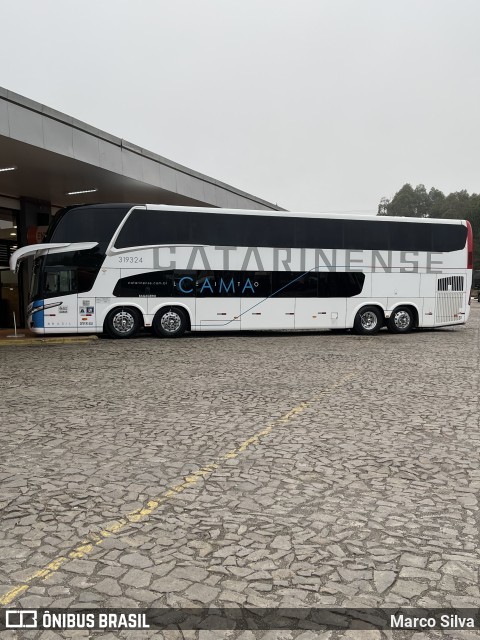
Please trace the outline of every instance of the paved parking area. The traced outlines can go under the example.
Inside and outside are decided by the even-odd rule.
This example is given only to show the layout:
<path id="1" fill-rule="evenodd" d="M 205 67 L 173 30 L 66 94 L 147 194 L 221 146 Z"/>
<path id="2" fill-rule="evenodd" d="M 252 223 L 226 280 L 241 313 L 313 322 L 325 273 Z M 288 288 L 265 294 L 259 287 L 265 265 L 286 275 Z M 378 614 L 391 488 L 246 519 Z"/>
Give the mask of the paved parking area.
<path id="1" fill-rule="evenodd" d="M 142 337 L 129 341 L 101 340 L 86 344 L 2 347 L 1 351 L 0 452 L 0 590 L 3 606 L 39 607 L 100 606 L 116 607 L 187 606 L 307 607 L 449 606 L 480 606 L 478 497 L 480 488 L 479 369 L 480 304 L 472 301 L 472 315 L 467 327 L 371 337 L 327 333 L 227 335 L 196 335 L 173 341 Z M 392 638 L 392 633 L 320 631 L 200 632 L 200 637 L 261 638 Z M 163 637 L 157 632 L 104 634 L 109 637 Z M 456 632 L 455 638 L 476 637 L 478 632 Z M 61 637 L 49 632 L 37 633 L 38 638 Z M 440 631 L 414 637 L 440 637 Z M 88 632 L 74 632 L 71 637 L 88 637 Z M 182 637 L 165 631 L 164 637 Z"/>

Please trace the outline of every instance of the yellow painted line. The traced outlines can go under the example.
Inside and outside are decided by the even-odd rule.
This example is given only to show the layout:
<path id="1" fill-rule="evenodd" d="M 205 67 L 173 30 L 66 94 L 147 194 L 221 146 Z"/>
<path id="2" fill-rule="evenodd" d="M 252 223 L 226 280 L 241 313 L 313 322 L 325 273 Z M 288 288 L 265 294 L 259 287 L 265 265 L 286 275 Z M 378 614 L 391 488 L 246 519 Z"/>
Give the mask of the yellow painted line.
<path id="1" fill-rule="evenodd" d="M 0 605 L 7 605 L 27 591 L 33 582 L 39 580 L 44 580 L 57 571 L 67 562 L 73 559 L 80 559 L 91 554 L 97 546 L 101 545 L 105 539 L 123 530 L 131 524 L 144 520 L 165 503 L 184 491 L 194 486 L 201 479 L 210 475 L 221 466 L 222 462 L 237 457 L 253 445 L 259 444 L 262 439 L 270 434 L 275 427 L 285 424 L 353 377 L 355 374 L 348 374 L 310 400 L 301 403 L 279 418 L 274 420 L 252 436 L 241 443 L 237 448 L 226 453 L 215 462 L 208 464 L 185 477 L 183 482 L 172 486 L 162 494 L 156 498 L 148 500 L 143 506 L 108 524 L 99 532 L 90 534 L 68 553 L 64 556 L 57 557 L 45 566 L 28 576 L 23 583 L 14 587 L 0 597 Z"/>

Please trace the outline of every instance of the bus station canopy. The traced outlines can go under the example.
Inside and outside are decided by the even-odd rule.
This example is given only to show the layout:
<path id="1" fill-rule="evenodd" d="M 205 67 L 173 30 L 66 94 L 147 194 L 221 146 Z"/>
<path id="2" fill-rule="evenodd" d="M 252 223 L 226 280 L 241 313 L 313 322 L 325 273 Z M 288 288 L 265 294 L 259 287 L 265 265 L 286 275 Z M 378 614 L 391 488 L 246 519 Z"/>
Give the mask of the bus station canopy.
<path id="1" fill-rule="evenodd" d="M 48 202 L 55 208 L 77 203 L 112 202 L 130 202 L 254 209 L 281 210 L 278 206 L 190 169 L 34 101 L 0 87 L 0 206 L 7 206 L 10 201 L 25 198 Z M 96 189 L 90 193 L 71 194 Z"/>

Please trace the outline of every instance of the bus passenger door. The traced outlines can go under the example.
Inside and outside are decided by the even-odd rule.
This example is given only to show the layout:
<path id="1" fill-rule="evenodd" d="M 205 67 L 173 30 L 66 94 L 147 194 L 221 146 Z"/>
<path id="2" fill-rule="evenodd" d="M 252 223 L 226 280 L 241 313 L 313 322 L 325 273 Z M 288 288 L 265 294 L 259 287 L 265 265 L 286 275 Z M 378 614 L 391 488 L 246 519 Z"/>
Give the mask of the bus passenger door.
<path id="1" fill-rule="evenodd" d="M 75 293 L 70 293 L 77 290 L 76 272 L 75 268 L 61 265 L 48 265 L 44 267 L 43 276 L 43 287 L 46 295 L 48 296 L 43 302 L 45 309 L 43 313 L 44 321 L 44 333 L 59 333 L 62 329 L 69 333 L 77 333 L 79 328 L 78 307 L 77 301 L 79 296 Z M 38 318 L 34 319 L 37 323 Z"/>

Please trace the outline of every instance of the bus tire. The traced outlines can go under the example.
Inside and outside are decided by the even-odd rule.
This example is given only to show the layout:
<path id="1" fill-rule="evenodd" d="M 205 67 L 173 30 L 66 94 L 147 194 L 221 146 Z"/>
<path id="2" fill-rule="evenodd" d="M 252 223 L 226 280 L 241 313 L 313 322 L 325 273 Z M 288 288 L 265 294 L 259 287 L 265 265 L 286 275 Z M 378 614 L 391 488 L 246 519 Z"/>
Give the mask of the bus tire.
<path id="1" fill-rule="evenodd" d="M 182 336 L 186 331 L 188 324 L 187 318 L 185 312 L 181 309 L 177 307 L 168 307 L 159 310 L 156 314 L 153 320 L 152 326 L 154 334 L 159 337 L 170 338 L 176 338 Z"/>
<path id="2" fill-rule="evenodd" d="M 413 309 L 407 306 L 400 306 L 393 310 L 387 322 L 387 328 L 392 333 L 409 333 L 415 324 L 415 315 Z"/>
<path id="3" fill-rule="evenodd" d="M 109 312 L 105 320 L 104 327 L 105 332 L 112 338 L 117 339 L 123 339 L 133 337 L 137 332 L 141 325 L 141 319 L 140 314 L 136 309 L 129 307 L 117 307 Z"/>
<path id="4" fill-rule="evenodd" d="M 384 320 L 382 311 L 377 306 L 366 306 L 359 310 L 356 315 L 353 328 L 355 333 L 361 335 L 373 335 L 377 333 L 383 325 Z"/>

